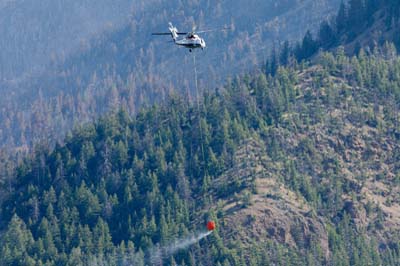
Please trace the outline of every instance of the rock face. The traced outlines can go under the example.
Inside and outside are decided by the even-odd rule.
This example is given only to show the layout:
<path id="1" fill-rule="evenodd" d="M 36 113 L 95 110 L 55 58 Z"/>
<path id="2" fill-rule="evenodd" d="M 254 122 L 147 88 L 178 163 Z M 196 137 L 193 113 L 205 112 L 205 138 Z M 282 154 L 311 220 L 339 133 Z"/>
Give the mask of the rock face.
<path id="1" fill-rule="evenodd" d="M 325 229 L 323 220 L 315 215 L 315 213 L 302 198 L 280 184 L 273 177 L 262 177 L 261 174 L 267 170 L 257 165 L 258 172 L 253 173 L 258 177 L 255 181 L 255 194 L 251 195 L 250 202 L 244 205 L 242 198 L 239 196 L 236 200 L 230 201 L 225 206 L 224 210 L 227 215 L 225 222 L 230 228 L 229 230 L 241 233 L 236 238 L 246 239 L 246 238 L 259 241 L 264 241 L 271 239 L 298 249 L 306 248 L 310 247 L 311 243 L 317 241 L 319 245 L 322 249 L 326 257 L 329 257 L 328 237 Z"/>
<path id="2" fill-rule="evenodd" d="M 265 167 L 271 164 L 263 149 L 266 145 L 252 139 L 245 142 L 235 156 L 236 166 L 225 174 L 215 181 L 216 189 L 223 184 L 229 184 L 233 180 L 238 179 L 243 181 L 241 193 L 223 200 L 223 210 L 224 214 L 223 221 L 224 225 L 222 229 L 229 239 L 241 239 L 241 242 L 264 242 L 268 240 L 274 240 L 296 249 L 304 249 L 316 244 L 322 249 L 325 257 L 329 257 L 328 238 L 323 218 L 317 216 L 313 210 L 302 197 L 287 188 L 273 176 L 273 171 Z"/>

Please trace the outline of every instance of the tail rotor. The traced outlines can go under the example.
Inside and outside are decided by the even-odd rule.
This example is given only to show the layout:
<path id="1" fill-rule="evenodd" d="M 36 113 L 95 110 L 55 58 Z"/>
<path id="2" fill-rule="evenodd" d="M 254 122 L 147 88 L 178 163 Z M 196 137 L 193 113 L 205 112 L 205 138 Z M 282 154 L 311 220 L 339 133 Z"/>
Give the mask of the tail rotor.
<path id="1" fill-rule="evenodd" d="M 171 34 L 171 36 L 174 42 L 175 42 L 178 37 L 178 32 L 177 28 L 173 26 L 171 22 L 169 22 L 169 30 Z"/>

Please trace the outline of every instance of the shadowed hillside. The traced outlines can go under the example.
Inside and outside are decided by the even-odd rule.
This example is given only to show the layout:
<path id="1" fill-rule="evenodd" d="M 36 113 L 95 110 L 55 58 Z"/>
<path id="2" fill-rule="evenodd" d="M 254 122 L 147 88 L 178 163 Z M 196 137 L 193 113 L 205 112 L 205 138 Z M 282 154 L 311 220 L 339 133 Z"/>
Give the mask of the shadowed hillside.
<path id="1" fill-rule="evenodd" d="M 339 1 L 297 1 L 190 1 L 183 4 L 179 1 L 130 2 L 121 0 L 112 4 L 108 1 L 86 1 L 70 8 L 74 1 L 66 3 L 58 1 L 44 2 L 39 6 L 30 4 L 30 1 L 12 2 L 2 9 L 5 15 L 0 17 L 5 20 L 14 13 L 20 23 L 0 23 L 4 32 L 2 40 L 5 63 L 0 65 L 13 68 L 13 64 L 22 64 L 18 73 L 38 68 L 43 69 L 31 75 L 15 75 L 0 81 L 0 90 L 4 96 L 0 100 L 0 121 L 7 121 L 0 128 L 0 146 L 18 151 L 27 149 L 39 141 L 60 138 L 77 123 L 86 122 L 117 107 L 123 106 L 132 114 L 145 105 L 164 99 L 172 91 L 194 98 L 194 68 L 193 55 L 169 43 L 170 38 L 153 38 L 150 33 L 156 31 L 165 31 L 170 20 L 182 31 L 189 31 L 195 23 L 198 29 L 217 29 L 227 26 L 231 31 L 210 33 L 204 36 L 209 47 L 203 52 L 196 53 L 196 65 L 200 88 L 213 88 L 224 83 L 228 75 L 233 75 L 258 69 L 265 59 L 270 47 L 279 40 L 300 38 L 307 28 L 315 29 L 324 16 L 335 11 Z M 50 13 L 37 18 L 36 8 Z M 13 36 L 18 39 L 16 45 L 11 39 L 6 36 Z M 76 9 L 83 12 L 82 17 L 77 17 Z M 125 9 L 116 16 L 113 10 Z M 107 27 L 109 20 L 113 25 Z M 125 16 L 128 10 L 129 18 Z M 88 22 L 94 20 L 94 25 Z"/>

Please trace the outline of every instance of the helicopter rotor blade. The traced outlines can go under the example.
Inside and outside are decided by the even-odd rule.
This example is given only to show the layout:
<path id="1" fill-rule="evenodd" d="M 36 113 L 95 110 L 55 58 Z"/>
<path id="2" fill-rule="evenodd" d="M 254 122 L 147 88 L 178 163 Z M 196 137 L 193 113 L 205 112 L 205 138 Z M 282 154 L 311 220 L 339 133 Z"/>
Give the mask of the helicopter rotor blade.
<path id="1" fill-rule="evenodd" d="M 169 33 L 164 32 L 162 33 L 152 33 L 152 35 L 171 35 L 170 31 Z M 189 33 L 181 32 L 177 32 L 177 35 L 186 35 Z"/>
<path id="2" fill-rule="evenodd" d="M 230 28 L 226 27 L 225 28 L 215 29 L 211 29 L 199 31 L 195 32 L 199 34 L 201 33 L 204 33 L 218 31 L 223 31 L 230 30 Z"/>

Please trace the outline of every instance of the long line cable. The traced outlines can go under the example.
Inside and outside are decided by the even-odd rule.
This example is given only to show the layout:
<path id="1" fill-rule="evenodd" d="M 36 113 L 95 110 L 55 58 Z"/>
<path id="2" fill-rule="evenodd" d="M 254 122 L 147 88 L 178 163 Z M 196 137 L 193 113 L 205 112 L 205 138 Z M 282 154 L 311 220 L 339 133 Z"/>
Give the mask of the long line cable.
<path id="1" fill-rule="evenodd" d="M 197 73 L 196 56 L 194 50 L 193 53 L 193 62 L 194 68 L 195 84 L 196 95 L 197 107 L 199 111 L 199 99 L 198 84 Z"/>
<path id="2" fill-rule="evenodd" d="M 196 97 L 198 116 L 199 121 L 200 137 L 201 145 L 202 159 L 204 166 L 204 175 L 207 176 L 207 166 L 205 158 L 204 146 L 203 139 L 203 130 L 201 120 L 200 103 L 198 85 L 197 69 L 196 60 L 196 56 L 194 50 L 193 53 L 193 59 L 194 69 L 195 83 Z"/>

